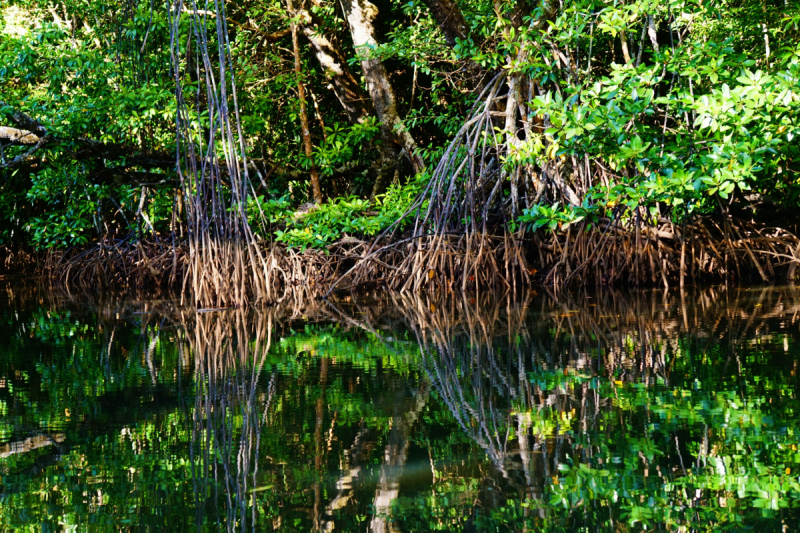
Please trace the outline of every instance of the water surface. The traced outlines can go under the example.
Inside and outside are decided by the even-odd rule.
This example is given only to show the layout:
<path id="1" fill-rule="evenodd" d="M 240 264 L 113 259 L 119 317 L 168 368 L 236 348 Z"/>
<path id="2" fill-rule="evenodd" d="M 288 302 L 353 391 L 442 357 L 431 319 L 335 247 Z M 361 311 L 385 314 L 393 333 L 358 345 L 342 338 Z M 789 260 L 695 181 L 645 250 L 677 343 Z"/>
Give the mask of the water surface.
<path id="1" fill-rule="evenodd" d="M 800 404 L 797 399 L 799 346 L 800 292 L 795 288 L 725 289 L 661 292 L 462 297 L 410 296 L 198 314 L 172 301 L 73 296 L 0 286 L 0 529 L 40 531 L 644 531 L 794 531 L 800 503 Z"/>

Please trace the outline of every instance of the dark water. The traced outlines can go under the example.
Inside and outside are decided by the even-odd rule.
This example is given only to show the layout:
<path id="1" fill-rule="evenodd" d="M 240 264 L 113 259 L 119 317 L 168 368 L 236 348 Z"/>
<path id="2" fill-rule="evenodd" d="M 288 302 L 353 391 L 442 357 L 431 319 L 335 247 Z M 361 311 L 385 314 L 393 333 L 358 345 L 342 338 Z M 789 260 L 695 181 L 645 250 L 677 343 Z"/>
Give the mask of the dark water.
<path id="1" fill-rule="evenodd" d="M 790 288 L 738 290 L 720 288 L 679 292 L 607 293 L 505 297 L 390 297 L 383 300 L 196 314 L 171 301 L 79 297 L 2 285 L 0 289 L 0 529 L 39 531 L 574 531 L 795 531 L 800 523 L 800 404 L 797 393 L 800 350 L 800 290 Z"/>

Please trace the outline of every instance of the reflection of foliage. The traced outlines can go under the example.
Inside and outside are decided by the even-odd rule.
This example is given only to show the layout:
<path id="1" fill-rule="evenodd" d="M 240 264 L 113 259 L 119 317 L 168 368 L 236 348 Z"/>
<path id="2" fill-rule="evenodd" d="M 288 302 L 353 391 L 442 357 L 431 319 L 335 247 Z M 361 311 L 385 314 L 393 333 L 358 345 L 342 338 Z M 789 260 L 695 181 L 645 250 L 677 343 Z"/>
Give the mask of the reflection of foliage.
<path id="1" fill-rule="evenodd" d="M 125 320 L 113 319 L 118 303 L 91 315 L 62 304 L 15 309 L 0 307 L 0 326 L 11 334 L 11 349 L 0 356 L 0 377 L 9 385 L 0 391 L 0 399 L 10 406 L 10 417 L 1 418 L 8 431 L 0 437 L 0 448 L 32 434 L 58 434 L 60 443 L 0 458 L 3 487 L 0 493 L 0 528 L 40 530 L 42 517 L 51 517 L 47 527 L 58 530 L 59 524 L 105 528 L 144 527 L 217 531 L 221 524 L 243 523 L 238 516 L 242 504 L 247 508 L 247 523 L 268 530 L 273 520 L 287 520 L 297 532 L 310 530 L 307 509 L 314 507 L 315 492 L 308 490 L 323 479 L 314 459 L 318 455 L 327 469 L 335 469 L 345 448 L 353 452 L 354 437 L 360 436 L 364 450 L 358 452 L 358 464 L 370 461 L 391 431 L 392 400 L 374 401 L 382 394 L 395 394 L 392 376 L 415 374 L 414 356 L 395 342 L 389 350 L 372 334 L 323 324 L 284 330 L 285 337 L 267 350 L 263 344 L 274 326 L 265 324 L 272 315 L 236 316 L 254 330 L 232 328 L 228 313 L 209 323 L 202 314 L 188 326 L 188 335 L 145 312 Z M 253 416 L 267 423 L 267 431 L 248 433 L 246 419 Z M 370 498 L 362 492 L 356 499 L 361 517 L 367 515 Z M 336 360 L 321 389 L 319 376 L 329 360 Z M 271 386 L 270 374 L 278 370 L 289 377 Z M 241 451 L 251 454 L 250 468 L 241 469 Z M 264 404 L 272 389 L 276 393 L 267 414 Z M 317 497 L 330 497 L 327 484 Z M 196 339 L 202 323 L 207 336 Z M 319 406 L 326 412 L 317 423 Z M 254 502 L 260 511 L 251 516 Z M 261 330 L 252 325 L 263 319 Z M 183 511 L 196 506 L 197 513 Z M 260 370 L 258 356 L 264 357 Z"/>
<path id="2" fill-rule="evenodd" d="M 154 325 L 135 324 L 131 327 L 119 328 L 110 324 L 85 322 L 69 311 L 37 309 L 23 314 L 14 320 L 10 337 L 11 354 L 0 361 L 0 369 L 8 383 L 7 390 L 15 405 L 14 413 L 0 419 L 0 438 L 10 438 L 17 433 L 25 433 L 33 430 L 26 421 L 35 420 L 42 430 L 55 431 L 75 426 L 88 417 L 96 420 L 116 417 L 115 413 L 130 408 L 123 403 L 127 394 L 146 385 L 155 386 L 165 381 L 160 371 L 163 366 L 176 367 L 175 344 L 160 342 L 159 328 Z"/>
<path id="3" fill-rule="evenodd" d="M 612 294 L 579 299 L 539 297 L 498 303 L 471 296 L 452 300 L 397 299 L 384 306 L 323 306 L 290 316 L 276 309 L 192 316 L 181 330 L 170 319 L 145 313 L 117 319 L 107 310 L 88 313 L 69 304 L 0 304 L 0 331 L 9 341 L 0 356 L 0 448 L 36 435 L 45 445 L 0 457 L 0 529 L 64 528 L 241 529 L 304 531 L 335 524 L 335 530 L 362 531 L 368 527 L 383 474 L 393 476 L 400 488 L 390 510 L 400 530 L 573 531 L 589 524 L 598 531 L 761 529 L 778 530 L 780 520 L 794 520 L 800 496 L 800 464 L 796 362 L 800 356 L 793 318 L 800 305 L 794 290 L 758 292 L 707 290 L 683 299 L 655 292 L 628 299 Z M 421 398 L 416 392 L 429 378 L 430 396 L 403 447 L 408 458 L 392 471 L 383 463 L 401 420 Z"/>
<path id="4" fill-rule="evenodd" d="M 500 477 L 511 489 L 511 498 L 477 510 L 472 514 L 480 530 L 533 529 L 544 531 L 570 531 L 582 524 L 613 531 L 617 522 L 644 529 L 660 525 L 697 531 L 754 524 L 800 506 L 798 437 L 794 425 L 798 407 L 794 370 L 799 348 L 785 328 L 798 304 L 794 293 L 776 295 L 767 291 L 755 302 L 742 293 L 706 318 L 702 307 L 688 307 L 680 302 L 655 304 L 605 301 L 591 310 L 568 300 L 529 313 L 522 305 L 487 312 L 464 301 L 444 306 L 417 305 L 409 318 L 426 350 L 424 365 L 437 391 L 465 432 L 487 453 Z M 461 516 L 466 504 L 446 494 L 416 500 L 410 509 L 397 509 L 410 529 L 426 529 L 443 516 Z M 781 362 L 792 371 L 782 372 L 774 365 Z M 436 510 L 448 499 L 450 511 Z M 485 488 L 475 498 L 491 498 Z M 712 340 L 707 324 L 722 341 Z M 696 324 L 692 330 L 683 330 L 684 324 Z M 422 527 L 420 517 L 432 520 Z"/>

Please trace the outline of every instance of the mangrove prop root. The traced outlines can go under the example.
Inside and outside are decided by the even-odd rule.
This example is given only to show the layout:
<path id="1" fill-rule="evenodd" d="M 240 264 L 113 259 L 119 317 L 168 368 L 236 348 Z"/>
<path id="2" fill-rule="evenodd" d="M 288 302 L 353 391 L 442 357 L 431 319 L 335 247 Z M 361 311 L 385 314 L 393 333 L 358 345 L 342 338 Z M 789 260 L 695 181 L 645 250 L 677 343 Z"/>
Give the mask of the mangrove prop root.
<path id="1" fill-rule="evenodd" d="M 206 257 L 224 257 L 230 263 L 193 281 L 192 291 L 224 291 L 246 280 L 219 279 L 221 275 L 254 277 L 261 291 L 261 304 L 318 298 L 339 291 L 365 291 L 384 288 L 400 292 L 445 291 L 516 290 L 536 283 L 560 288 L 593 285 L 672 286 L 703 281 L 791 281 L 795 275 L 800 241 L 795 235 L 780 229 L 763 227 L 730 218 L 722 225 L 715 220 L 699 217 L 684 226 L 667 221 L 651 226 L 635 221 L 624 224 L 617 218 L 591 226 L 583 221 L 566 229 L 547 232 L 494 235 L 487 233 L 452 233 L 405 238 L 388 244 L 353 240 L 328 246 L 326 250 L 302 250 L 275 245 L 255 251 L 245 245 L 207 243 L 219 249 L 198 251 Z M 187 245 L 168 246 L 158 242 L 137 243 L 108 239 L 86 250 L 48 255 L 44 267 L 54 282 L 101 288 L 115 286 L 138 288 L 180 286 L 193 271 Z M 244 291 L 193 299 L 193 304 L 211 300 L 219 304 L 199 306 L 209 308 L 243 306 L 249 302 Z"/>

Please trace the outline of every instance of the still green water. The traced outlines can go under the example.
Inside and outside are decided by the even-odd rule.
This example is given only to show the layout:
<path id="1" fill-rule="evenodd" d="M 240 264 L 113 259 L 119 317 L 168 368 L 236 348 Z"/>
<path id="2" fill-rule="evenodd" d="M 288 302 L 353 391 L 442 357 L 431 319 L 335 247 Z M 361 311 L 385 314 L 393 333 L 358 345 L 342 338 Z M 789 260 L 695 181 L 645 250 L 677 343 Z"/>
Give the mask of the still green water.
<path id="1" fill-rule="evenodd" d="M 530 294 L 520 297 L 403 297 L 209 313 L 194 313 L 172 301 L 79 297 L 0 285 L 0 529 L 38 531 L 631 531 L 795 531 L 800 525 L 800 404 L 797 391 L 800 350 L 800 291 L 792 288 L 739 290 L 719 288 L 681 292 Z"/>

